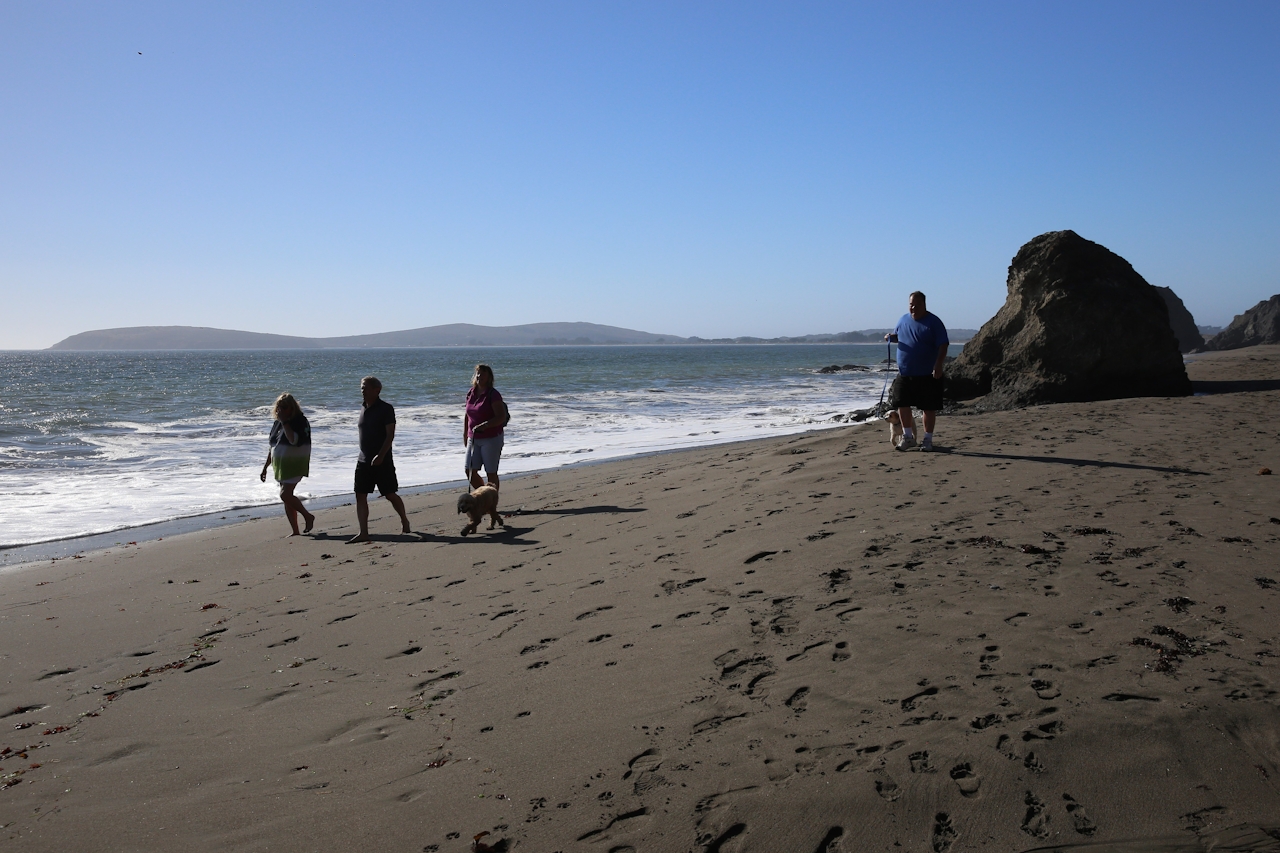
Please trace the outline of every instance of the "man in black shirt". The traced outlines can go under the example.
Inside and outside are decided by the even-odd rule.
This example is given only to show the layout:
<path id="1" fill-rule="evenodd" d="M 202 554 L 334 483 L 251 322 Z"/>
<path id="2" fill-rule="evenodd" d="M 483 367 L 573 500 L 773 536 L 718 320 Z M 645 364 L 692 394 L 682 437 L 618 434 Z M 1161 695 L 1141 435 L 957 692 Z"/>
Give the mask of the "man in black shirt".
<path id="1" fill-rule="evenodd" d="M 368 542 L 368 495 L 376 488 L 391 504 L 400 516 L 403 534 L 409 534 L 411 530 L 403 501 L 397 494 L 398 486 L 391 450 L 395 432 L 394 407 L 380 399 L 381 383 L 376 377 L 368 376 L 361 380 L 362 410 L 358 422 L 360 452 L 355 473 L 354 484 L 359 532 L 347 542 L 352 543 Z"/>

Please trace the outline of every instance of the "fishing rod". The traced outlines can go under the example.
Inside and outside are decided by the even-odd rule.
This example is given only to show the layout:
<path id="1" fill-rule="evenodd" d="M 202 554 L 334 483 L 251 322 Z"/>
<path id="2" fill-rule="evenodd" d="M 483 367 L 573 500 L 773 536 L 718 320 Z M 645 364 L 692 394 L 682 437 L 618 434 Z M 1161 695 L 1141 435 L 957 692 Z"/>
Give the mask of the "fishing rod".
<path id="1" fill-rule="evenodd" d="M 886 375 L 879 403 L 877 407 L 879 414 L 884 415 L 884 400 L 890 376 Z M 894 363 L 891 349 L 892 343 L 886 339 L 886 364 L 891 365 Z"/>

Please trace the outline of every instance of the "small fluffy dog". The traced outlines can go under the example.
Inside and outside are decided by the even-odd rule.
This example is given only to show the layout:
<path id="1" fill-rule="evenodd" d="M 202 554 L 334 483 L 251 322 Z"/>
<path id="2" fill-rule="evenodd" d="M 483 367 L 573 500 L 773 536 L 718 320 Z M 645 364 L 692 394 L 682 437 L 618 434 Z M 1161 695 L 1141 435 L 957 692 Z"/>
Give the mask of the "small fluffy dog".
<path id="1" fill-rule="evenodd" d="M 467 494 L 459 495 L 457 503 L 457 514 L 468 514 L 471 522 L 463 528 L 461 532 L 463 536 L 476 532 L 483 517 L 487 514 L 491 519 L 488 529 L 493 530 L 495 525 L 505 526 L 501 516 L 497 511 L 499 493 L 495 487 L 487 486 L 482 486 Z"/>
<path id="2" fill-rule="evenodd" d="M 890 425 L 890 435 L 891 443 L 895 448 L 900 441 L 903 435 L 903 429 L 901 423 L 901 418 L 897 410 L 893 410 L 885 417 Z"/>

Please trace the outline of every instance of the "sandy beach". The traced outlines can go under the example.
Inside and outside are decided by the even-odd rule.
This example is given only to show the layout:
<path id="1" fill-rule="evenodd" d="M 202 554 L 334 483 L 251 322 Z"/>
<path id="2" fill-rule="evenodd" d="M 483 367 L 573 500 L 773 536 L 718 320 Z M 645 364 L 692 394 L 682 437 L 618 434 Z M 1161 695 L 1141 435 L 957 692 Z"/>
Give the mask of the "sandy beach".
<path id="1" fill-rule="evenodd" d="M 353 507 L 320 511 L 316 536 L 289 539 L 281 516 L 26 567 L 0 575 L 0 840 L 21 851 L 326 850 L 469 851 L 473 843 L 524 851 L 1014 851 L 1139 839 L 1098 851 L 1280 850 L 1280 478 L 1259 472 L 1280 469 L 1280 346 L 1196 356 L 1187 370 L 1202 397 L 1119 400 L 940 418 L 936 454 L 894 452 L 880 423 L 522 476 L 502 483 L 506 528 L 463 538 L 452 491 L 407 498 L 414 535 L 404 536 L 385 501 L 372 502 L 373 544 L 351 546 Z"/>

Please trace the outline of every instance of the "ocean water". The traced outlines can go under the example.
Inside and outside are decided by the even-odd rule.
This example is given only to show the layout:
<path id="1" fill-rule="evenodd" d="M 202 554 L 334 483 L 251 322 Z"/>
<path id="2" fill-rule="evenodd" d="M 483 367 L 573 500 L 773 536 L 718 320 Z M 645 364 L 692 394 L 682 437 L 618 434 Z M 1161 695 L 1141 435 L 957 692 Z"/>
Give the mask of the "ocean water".
<path id="1" fill-rule="evenodd" d="M 384 384 L 383 398 L 396 407 L 395 463 L 402 489 L 463 479 L 462 401 L 476 362 L 490 363 L 512 414 L 501 467 L 505 475 L 568 464 L 836 426 L 832 418 L 878 402 L 887 375 L 884 345 L 481 348 L 94 353 L 0 352 L 0 548 L 50 541 L 277 502 L 275 483 L 257 479 L 268 450 L 271 402 L 285 390 L 297 396 L 314 430 L 311 474 L 296 490 L 305 499 L 351 493 L 362 376 L 376 374 Z M 829 364 L 867 364 L 867 371 L 820 374 L 817 369 Z"/>

